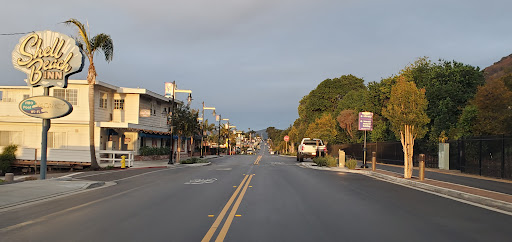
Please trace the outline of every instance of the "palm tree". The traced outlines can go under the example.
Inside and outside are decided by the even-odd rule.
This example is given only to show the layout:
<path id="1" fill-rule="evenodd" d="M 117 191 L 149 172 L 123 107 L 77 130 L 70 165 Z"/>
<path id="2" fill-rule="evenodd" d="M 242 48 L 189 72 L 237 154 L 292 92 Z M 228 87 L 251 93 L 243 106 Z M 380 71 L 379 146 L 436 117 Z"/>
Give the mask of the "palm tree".
<path id="1" fill-rule="evenodd" d="M 97 74 L 94 65 L 93 57 L 96 51 L 103 51 L 106 61 L 109 62 L 113 59 L 113 41 L 109 35 L 102 33 L 90 38 L 88 31 L 82 23 L 75 19 L 68 19 L 70 20 L 63 22 L 68 25 L 74 25 L 78 30 L 79 36 L 75 37 L 78 47 L 85 53 L 89 60 L 89 65 L 87 77 L 89 88 L 89 129 L 91 168 L 95 169 L 99 168 L 95 153 L 94 134 L 94 90 Z"/>

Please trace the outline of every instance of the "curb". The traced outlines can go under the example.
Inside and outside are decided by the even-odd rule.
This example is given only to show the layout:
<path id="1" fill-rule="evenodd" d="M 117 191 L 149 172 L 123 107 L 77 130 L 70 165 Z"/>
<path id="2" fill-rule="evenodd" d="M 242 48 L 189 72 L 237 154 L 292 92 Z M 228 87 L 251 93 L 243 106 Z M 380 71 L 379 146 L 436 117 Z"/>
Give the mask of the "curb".
<path id="1" fill-rule="evenodd" d="M 433 193 L 440 194 L 453 198 L 470 202 L 479 205 L 485 206 L 510 213 L 512 213 L 512 203 L 510 203 L 494 199 L 459 191 L 432 185 L 412 180 L 396 177 L 391 176 L 372 171 L 356 170 L 351 170 L 347 168 L 343 168 L 335 167 L 331 168 L 327 167 L 320 167 L 314 166 L 310 163 L 304 163 L 300 164 L 297 164 L 301 167 L 319 170 L 333 171 L 353 173 L 365 175 L 371 177 L 396 184 L 410 187 L 419 189 Z"/>
<path id="2" fill-rule="evenodd" d="M 382 180 L 389 181 L 396 184 L 408 186 L 417 188 L 436 193 L 442 194 L 451 197 L 467 201 L 486 206 L 509 212 L 512 212 L 512 204 L 510 203 L 485 197 L 451 189 L 439 187 L 432 185 L 412 180 L 390 176 L 374 172 L 369 171 L 366 175 L 372 177 L 380 178 Z"/>
<path id="3" fill-rule="evenodd" d="M 34 204 L 41 202 L 48 201 L 54 199 L 71 195 L 83 192 L 89 190 L 87 189 L 92 189 L 99 188 L 107 184 L 103 182 L 92 181 L 85 184 L 82 187 L 68 191 L 61 192 L 43 196 L 13 203 L 8 204 L 1 206 L 0 207 L 0 212 L 4 212 L 9 210 Z M 109 186 L 114 185 L 116 184 L 114 183 L 110 183 L 109 181 Z M 63 181 L 67 181 L 65 180 L 60 180 Z"/>

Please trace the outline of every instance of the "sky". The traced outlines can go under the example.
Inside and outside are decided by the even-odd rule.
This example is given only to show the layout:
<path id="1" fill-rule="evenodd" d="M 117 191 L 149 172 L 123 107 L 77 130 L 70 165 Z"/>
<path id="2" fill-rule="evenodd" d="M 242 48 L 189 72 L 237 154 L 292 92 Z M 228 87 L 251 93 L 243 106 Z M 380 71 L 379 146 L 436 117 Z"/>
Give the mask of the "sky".
<path id="1" fill-rule="evenodd" d="M 512 22 L 512 1 L 483 0 L 431 0 L 427 1 L 407 0 L 174 0 L 146 0 L 142 1 L 108 0 L 72 1 L 50 0 L 40 1 L 5 1 L 0 11 L 0 86 L 11 85 L 24 86 L 26 75 L 12 67 L 11 54 L 22 35 L 9 35 L 34 31 L 51 30 L 73 36 L 77 35 L 76 29 L 61 23 L 73 17 L 88 25 L 91 34 L 107 33 L 114 41 L 114 60 L 108 64 L 101 55 L 95 56 L 97 79 L 120 87 L 139 87 L 163 94 L 165 82 L 176 81 L 178 89 L 192 89 L 192 108 L 199 109 L 203 106 L 213 107 L 240 130 L 260 130 L 271 126 L 281 129 L 288 128 L 298 117 L 297 108 L 300 100 L 324 80 L 350 74 L 363 78 L 367 82 L 377 81 L 395 74 L 418 57 L 427 56 L 432 60 L 454 60 L 483 69 L 504 57 L 512 54 L 512 33 L 510 26 Z M 85 70 L 69 79 L 86 79 L 86 64 Z M 212 113 L 205 110 L 205 117 L 214 122 Z M 188 94 L 177 94 L 177 99 L 186 100 Z"/>

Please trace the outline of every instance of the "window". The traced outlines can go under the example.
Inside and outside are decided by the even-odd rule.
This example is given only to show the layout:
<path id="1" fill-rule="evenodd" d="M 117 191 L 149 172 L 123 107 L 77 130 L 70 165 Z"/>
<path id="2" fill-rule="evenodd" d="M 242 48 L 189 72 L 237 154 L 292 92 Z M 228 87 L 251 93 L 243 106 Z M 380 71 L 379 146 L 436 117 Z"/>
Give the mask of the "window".
<path id="1" fill-rule="evenodd" d="M 22 132 L 20 131 L 0 131 L 0 146 L 7 146 L 11 144 L 21 145 L 22 143 Z"/>
<path id="2" fill-rule="evenodd" d="M 67 133 L 65 132 L 48 132 L 48 143 L 47 141 L 48 148 L 66 148 L 67 144 Z"/>
<path id="3" fill-rule="evenodd" d="M 99 107 L 101 108 L 105 108 L 106 110 L 107 106 L 108 94 L 105 92 L 100 92 L 100 96 Z"/>
<path id="4" fill-rule="evenodd" d="M 0 98 L 1 102 L 16 102 L 16 99 L 14 97 L 12 91 L 11 93 L 6 91 L 1 91 L 0 94 Z M 11 95 L 8 94 L 10 93 Z"/>
<path id="5" fill-rule="evenodd" d="M 114 109 L 117 109 L 124 110 L 124 99 L 114 99 Z"/>
<path id="6" fill-rule="evenodd" d="M 54 89 L 54 97 L 60 98 L 65 100 L 69 102 L 73 105 L 77 105 L 78 104 L 77 99 L 78 101 L 77 93 L 78 95 L 78 90 L 76 89 Z"/>

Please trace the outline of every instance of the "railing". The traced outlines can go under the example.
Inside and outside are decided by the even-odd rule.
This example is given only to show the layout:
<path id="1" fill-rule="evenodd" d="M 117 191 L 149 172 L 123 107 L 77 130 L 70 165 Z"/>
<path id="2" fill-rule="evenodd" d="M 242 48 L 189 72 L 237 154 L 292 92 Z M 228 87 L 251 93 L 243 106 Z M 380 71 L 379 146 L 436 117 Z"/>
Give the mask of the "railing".
<path id="1" fill-rule="evenodd" d="M 98 152 L 99 156 L 100 166 L 102 162 L 108 163 L 112 162 L 112 165 L 115 165 L 115 162 L 118 161 L 120 162 L 122 159 L 121 155 L 125 155 L 125 160 L 128 167 L 132 167 L 133 165 L 135 151 L 125 151 L 105 150 L 101 150 Z"/>

